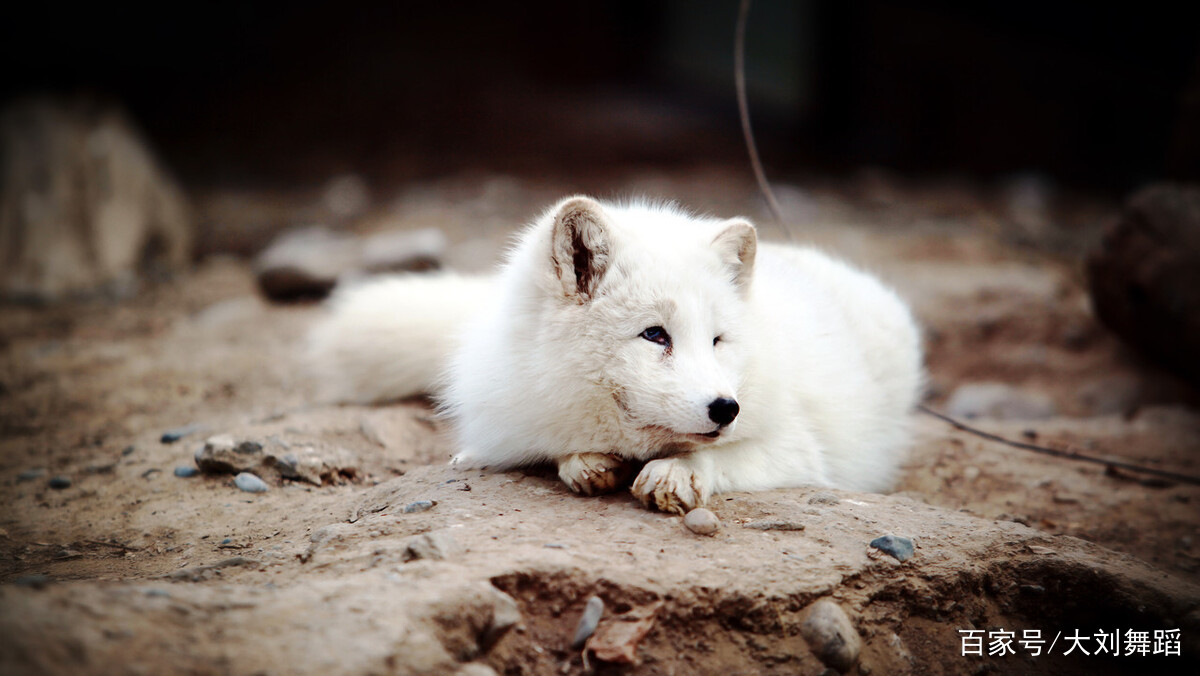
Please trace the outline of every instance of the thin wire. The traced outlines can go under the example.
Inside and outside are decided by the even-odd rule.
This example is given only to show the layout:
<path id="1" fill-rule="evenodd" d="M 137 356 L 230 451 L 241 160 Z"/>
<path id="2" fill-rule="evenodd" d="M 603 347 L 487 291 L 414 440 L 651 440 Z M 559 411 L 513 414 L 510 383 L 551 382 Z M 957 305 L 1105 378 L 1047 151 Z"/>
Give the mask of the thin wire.
<path id="1" fill-rule="evenodd" d="M 1035 444 L 1011 440 L 991 433 L 980 430 L 949 416 L 922 405 L 917 408 L 922 412 L 939 419 L 960 430 L 987 440 L 1022 449 L 1057 457 L 1104 465 L 1110 467 L 1115 467 L 1138 473 L 1148 474 L 1179 482 L 1200 485 L 1200 477 L 1142 466 L 1119 460 L 1111 460 L 1088 455 L 1072 450 L 1061 450 Z"/>
<path id="2" fill-rule="evenodd" d="M 741 0 L 735 36 L 734 59 L 735 82 L 739 111 L 743 133 L 753 170 L 760 189 L 767 201 L 770 211 L 789 239 L 793 240 L 790 230 L 785 226 L 781 209 L 767 180 L 758 152 L 751 125 L 746 91 L 745 72 L 745 33 L 751 0 Z"/>
<path id="3" fill-rule="evenodd" d="M 734 59 L 735 81 L 740 116 L 744 138 L 758 185 L 774 217 L 789 239 L 793 239 L 791 232 L 784 222 L 780 207 L 766 178 L 751 127 L 747 100 L 744 69 L 745 35 L 747 21 L 751 0 L 741 0 L 735 36 Z M 1136 473 L 1147 474 L 1182 483 L 1200 485 L 1200 477 L 1152 468 L 1118 460 L 1109 460 L 1084 454 L 1073 450 L 1061 450 L 1035 444 L 1015 441 L 975 428 L 952 417 L 921 405 L 917 408 L 922 412 L 945 422 L 958 429 L 986 440 L 1021 449 L 1056 457 L 1104 465 L 1110 468 L 1119 468 Z"/>

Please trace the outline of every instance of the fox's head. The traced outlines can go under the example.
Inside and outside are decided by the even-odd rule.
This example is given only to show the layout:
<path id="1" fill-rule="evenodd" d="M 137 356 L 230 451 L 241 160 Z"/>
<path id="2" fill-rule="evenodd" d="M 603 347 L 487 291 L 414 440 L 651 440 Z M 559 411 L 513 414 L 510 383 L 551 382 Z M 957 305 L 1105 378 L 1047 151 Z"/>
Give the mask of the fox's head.
<path id="1" fill-rule="evenodd" d="M 745 220 L 699 219 L 662 206 L 607 206 L 585 197 L 568 198 L 554 207 L 545 291 L 549 296 L 541 335 L 562 354 L 554 355 L 585 383 L 609 393 L 625 430 L 636 430 L 650 446 L 667 447 L 709 443 L 733 435 L 741 407 L 739 399 L 747 342 L 756 338 L 746 333 L 747 296 L 751 293 L 756 247 L 756 229 Z"/>

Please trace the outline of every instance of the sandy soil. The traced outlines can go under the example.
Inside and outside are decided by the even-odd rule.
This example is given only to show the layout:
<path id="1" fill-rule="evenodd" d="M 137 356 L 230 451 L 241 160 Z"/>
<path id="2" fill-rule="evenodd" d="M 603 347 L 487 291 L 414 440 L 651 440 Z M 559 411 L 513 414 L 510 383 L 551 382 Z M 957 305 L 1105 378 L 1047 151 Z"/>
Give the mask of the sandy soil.
<path id="1" fill-rule="evenodd" d="M 247 261 L 211 255 L 185 276 L 149 285 L 134 299 L 81 301 L 51 307 L 3 306 L 0 321 L 0 670 L 4 673 L 585 673 L 821 673 L 825 667 L 802 627 L 812 602 L 837 600 L 863 641 L 854 673 L 1196 673 L 1200 649 L 1200 487 L 1030 453 L 982 441 L 926 416 L 896 494 L 886 496 L 808 489 L 717 496 L 712 507 L 724 525 L 712 539 L 691 534 L 677 518 L 643 510 L 627 494 L 579 499 L 546 473 L 466 474 L 443 465 L 452 447 L 426 401 L 371 407 L 317 405 L 300 347 L 319 305 L 272 305 L 260 299 Z M 1194 475 L 1200 474 L 1200 419 L 1193 391 L 1130 355 L 1092 318 L 1075 261 L 1112 206 L 1080 201 L 1031 226 L 1012 214 L 996 190 L 953 184 L 913 186 L 871 174 L 845 186 L 814 184 L 783 191 L 794 238 L 817 244 L 880 272 L 911 300 L 927 330 L 931 406 L 942 407 L 962 384 L 1000 381 L 1053 402 L 1054 415 L 1035 419 L 974 421 L 991 432 Z M 474 176 L 413 187 L 374 207 L 353 229 L 441 227 L 453 241 L 447 263 L 466 270 L 490 266 L 508 233 L 548 202 L 579 187 Z M 1181 630 L 1182 657 L 1051 656 L 962 656 L 959 629 L 1092 633 L 1099 630 Z M 670 196 L 703 210 L 763 217 L 750 185 L 718 169 L 672 175 L 624 174 L 590 190 Z M 241 492 L 228 474 L 174 475 L 216 433 L 260 443 L 267 493 Z M 599 634 L 640 623 L 646 636 L 630 647 L 633 665 L 583 659 L 569 644 L 586 601 L 595 594 L 606 603 Z M 318 484 L 283 478 L 272 463 L 290 453 L 326 458 L 335 470 Z M 209 194 L 202 202 L 230 233 L 249 229 L 229 207 L 256 197 Z M 913 538 L 917 553 L 903 564 L 867 545 L 884 533 Z M 763 521 L 785 522 L 800 530 L 758 530 Z M 763 237 L 783 240 L 785 232 L 763 225 Z M 436 503 L 425 511 L 404 511 L 421 500 Z M 171 429 L 188 432 L 170 444 L 162 439 Z"/>

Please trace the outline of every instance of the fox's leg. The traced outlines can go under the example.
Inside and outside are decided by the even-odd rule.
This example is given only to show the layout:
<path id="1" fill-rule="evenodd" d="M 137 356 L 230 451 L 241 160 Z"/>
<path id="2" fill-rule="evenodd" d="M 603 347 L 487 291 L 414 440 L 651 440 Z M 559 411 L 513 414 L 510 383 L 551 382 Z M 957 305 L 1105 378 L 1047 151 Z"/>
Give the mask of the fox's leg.
<path id="1" fill-rule="evenodd" d="M 698 471 L 691 455 L 653 460 L 645 465 L 635 480 L 630 490 L 647 508 L 656 508 L 662 511 L 683 514 L 698 506 L 703 505 L 713 493 L 713 481 L 710 473 Z"/>
<path id="2" fill-rule="evenodd" d="M 826 474 L 819 454 L 814 452 L 815 440 L 808 438 L 809 443 L 772 447 L 761 443 L 737 442 L 715 448 L 702 448 L 686 455 L 653 460 L 644 466 L 631 487 L 631 492 L 647 507 L 682 514 L 706 503 L 715 492 L 761 490 L 796 486 L 805 484 L 828 485 Z"/>
<path id="3" fill-rule="evenodd" d="M 558 472 L 561 479 L 572 491 L 590 496 L 615 491 L 624 485 L 632 474 L 633 462 L 613 454 L 588 452 L 568 455 L 558 459 Z"/>

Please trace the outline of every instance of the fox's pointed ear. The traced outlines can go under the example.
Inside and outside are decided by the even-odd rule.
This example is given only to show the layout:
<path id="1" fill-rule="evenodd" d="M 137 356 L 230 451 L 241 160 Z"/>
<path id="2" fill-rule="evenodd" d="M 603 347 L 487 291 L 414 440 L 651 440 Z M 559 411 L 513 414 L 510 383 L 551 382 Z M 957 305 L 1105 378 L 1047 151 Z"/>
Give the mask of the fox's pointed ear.
<path id="1" fill-rule="evenodd" d="M 730 273 L 732 281 L 743 293 L 749 288 L 753 275 L 757 244 L 756 230 L 750 222 L 740 219 L 731 219 L 714 239 L 713 244 Z"/>
<path id="2" fill-rule="evenodd" d="M 607 270 L 610 257 L 610 238 L 605 211 L 599 203 L 587 197 L 572 197 L 559 204 L 554 216 L 551 257 L 555 272 L 560 280 L 565 295 L 581 303 L 591 300 L 601 279 Z"/>

